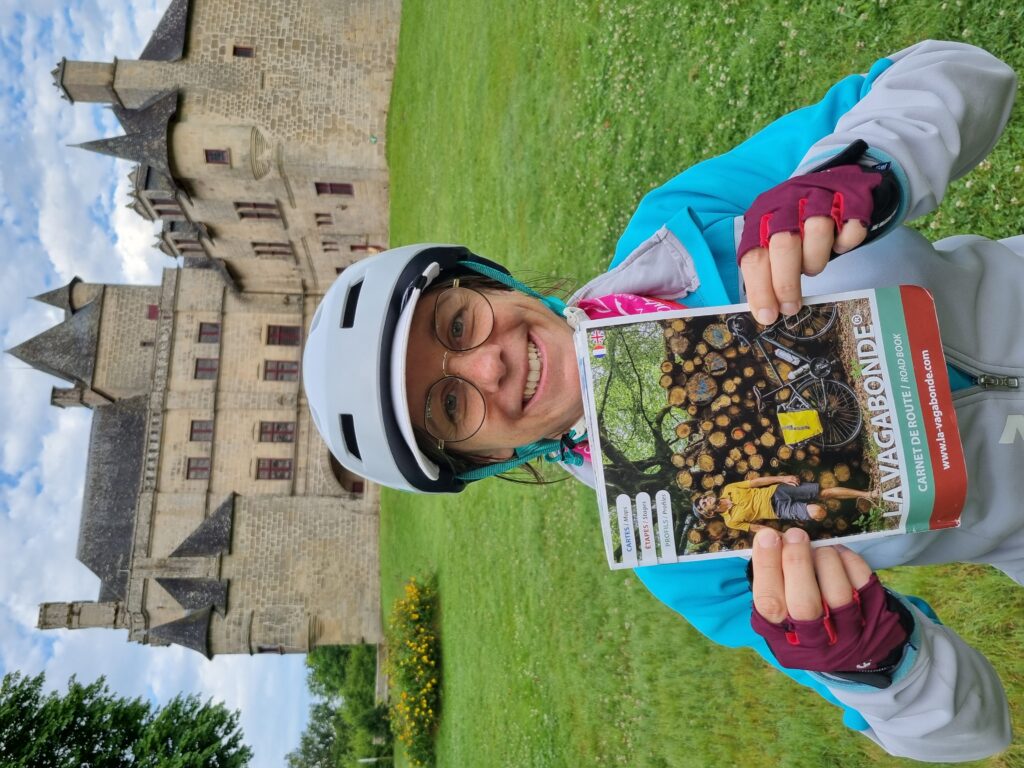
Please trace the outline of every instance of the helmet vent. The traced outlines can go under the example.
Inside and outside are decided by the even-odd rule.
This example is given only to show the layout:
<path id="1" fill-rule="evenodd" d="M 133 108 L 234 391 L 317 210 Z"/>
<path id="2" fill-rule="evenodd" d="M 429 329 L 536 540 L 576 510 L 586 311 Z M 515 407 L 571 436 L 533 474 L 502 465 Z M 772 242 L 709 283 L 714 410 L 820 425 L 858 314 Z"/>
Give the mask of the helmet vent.
<path id="1" fill-rule="evenodd" d="M 352 328 L 354 324 L 355 315 L 362 284 L 361 280 L 350 287 L 346 296 L 342 319 L 341 328 Z"/>
<path id="2" fill-rule="evenodd" d="M 351 414 L 339 414 L 340 424 L 343 438 L 347 451 L 361 461 L 361 457 L 356 436 L 353 418 Z"/>

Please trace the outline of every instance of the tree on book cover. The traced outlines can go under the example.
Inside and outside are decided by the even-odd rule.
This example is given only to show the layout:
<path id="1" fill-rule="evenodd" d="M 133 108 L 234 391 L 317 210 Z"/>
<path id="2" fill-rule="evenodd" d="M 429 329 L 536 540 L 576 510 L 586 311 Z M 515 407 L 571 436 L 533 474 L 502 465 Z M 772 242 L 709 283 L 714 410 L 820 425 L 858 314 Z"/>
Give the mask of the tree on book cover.
<path id="1" fill-rule="evenodd" d="M 871 302 L 866 298 L 814 305 L 767 328 L 756 323 L 749 314 L 710 314 L 601 327 L 600 353 L 590 356 L 606 500 L 612 509 L 618 496 L 669 490 L 672 497 L 675 550 L 680 554 L 699 554 L 749 548 L 754 530 L 765 525 L 781 530 L 798 524 L 815 539 L 893 529 L 900 525 L 900 503 L 882 480 L 899 474 L 879 430 L 892 427 L 890 410 L 883 417 L 869 407 L 864 372 L 873 365 L 858 353 L 857 329 L 871 325 Z M 613 551 L 619 559 L 621 543 L 616 521 L 611 520 Z"/>

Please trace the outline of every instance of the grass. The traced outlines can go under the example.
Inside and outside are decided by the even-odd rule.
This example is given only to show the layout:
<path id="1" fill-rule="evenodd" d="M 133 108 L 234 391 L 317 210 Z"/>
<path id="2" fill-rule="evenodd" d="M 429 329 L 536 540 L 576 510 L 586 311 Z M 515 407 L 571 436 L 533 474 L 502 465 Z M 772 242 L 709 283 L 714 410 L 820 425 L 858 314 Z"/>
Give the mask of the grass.
<path id="1" fill-rule="evenodd" d="M 643 193 L 694 162 L 728 149 L 779 114 L 812 101 L 843 74 L 865 70 L 875 58 L 927 37 L 953 37 L 988 47 L 1024 72 L 1024 51 L 1018 42 L 1024 11 L 1003 3 L 868 2 L 818 3 L 658 2 L 405 0 L 388 135 L 392 193 L 392 242 L 462 242 L 509 265 L 516 274 L 584 281 L 606 267 L 618 236 Z M 714 647 L 648 594 L 632 575 L 607 570 L 592 491 L 569 482 L 538 489 L 491 481 L 453 498 L 424 498 L 386 492 L 382 508 L 381 550 L 384 605 L 391 605 L 408 576 L 426 572 L 437 573 L 443 649 L 443 715 L 437 743 L 439 766 L 629 766 L 637 768 L 734 765 L 826 766 L 909 766 L 842 728 L 837 711 L 770 670 L 750 653 Z M 1023 591 L 990 569 L 973 565 L 898 569 L 885 575 L 889 584 L 930 600 L 945 621 L 988 655 L 1003 677 L 1017 720 L 1024 722 Z M 1024 122 L 1019 108 L 989 161 L 953 185 L 940 212 L 917 224 L 932 238 L 963 231 L 1002 237 L 1020 232 Z M 977 765 L 1024 767 L 1024 738 L 1019 737 L 1009 752 Z"/>

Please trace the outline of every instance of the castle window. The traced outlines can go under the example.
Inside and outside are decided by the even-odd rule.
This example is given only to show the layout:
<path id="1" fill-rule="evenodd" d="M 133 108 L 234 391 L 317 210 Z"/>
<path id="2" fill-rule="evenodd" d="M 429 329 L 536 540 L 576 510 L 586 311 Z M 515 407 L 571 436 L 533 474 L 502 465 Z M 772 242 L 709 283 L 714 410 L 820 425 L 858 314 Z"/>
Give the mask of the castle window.
<path id="1" fill-rule="evenodd" d="M 201 442 L 211 442 L 213 437 L 213 420 L 191 420 L 190 441 Z"/>
<path id="2" fill-rule="evenodd" d="M 290 256 L 294 255 L 294 251 L 290 242 L 272 242 L 252 241 L 251 245 L 256 256 Z"/>
<path id="3" fill-rule="evenodd" d="M 290 443 L 294 442 L 295 432 L 295 422 L 275 422 L 261 421 L 259 442 L 279 442 Z"/>
<path id="4" fill-rule="evenodd" d="M 230 165 L 230 150 L 226 149 L 204 149 L 206 164 L 219 164 Z"/>
<path id="5" fill-rule="evenodd" d="M 291 479 L 292 475 L 292 459 L 258 459 L 256 479 L 271 480 Z"/>
<path id="6" fill-rule="evenodd" d="M 267 330 L 267 345 L 299 346 L 301 342 L 301 326 L 296 326 L 270 325 Z"/>
<path id="7" fill-rule="evenodd" d="M 153 304 L 149 304 L 147 308 L 147 319 L 151 320 L 155 320 L 159 318 L 159 305 Z"/>
<path id="8" fill-rule="evenodd" d="M 354 186 L 350 183 L 324 182 L 315 182 L 316 193 L 321 196 L 326 195 L 337 195 L 352 196 L 354 193 Z"/>
<path id="9" fill-rule="evenodd" d="M 207 480 L 210 476 L 210 466 L 211 460 L 207 457 L 190 457 L 187 461 L 187 479 L 194 480 Z"/>
<path id="10" fill-rule="evenodd" d="M 316 226 L 329 226 L 334 224 L 333 215 L 329 213 L 314 213 Z"/>
<path id="11" fill-rule="evenodd" d="M 338 266 L 335 268 L 336 272 L 336 276 L 340 275 L 344 272 L 347 267 L 348 266 Z"/>
<path id="12" fill-rule="evenodd" d="M 280 219 L 281 215 L 277 203 L 235 202 L 234 207 L 240 219 Z"/>
<path id="13" fill-rule="evenodd" d="M 198 341 L 201 343 L 219 343 L 220 337 L 220 323 L 200 322 L 199 327 Z"/>
<path id="14" fill-rule="evenodd" d="M 326 253 L 336 253 L 340 252 L 339 243 L 335 240 L 323 239 L 321 245 L 322 243 L 322 250 Z"/>
<path id="15" fill-rule="evenodd" d="M 269 360 L 265 362 L 264 380 L 271 381 L 297 381 L 299 372 L 299 363 L 296 361 L 283 361 Z"/>
<path id="16" fill-rule="evenodd" d="M 236 46 L 233 46 L 232 53 L 234 57 L 243 58 L 254 58 L 255 54 L 255 50 L 253 47 L 243 46 Z"/>
<path id="17" fill-rule="evenodd" d="M 209 380 L 216 379 L 218 370 L 218 358 L 198 358 L 196 361 L 194 379 L 204 379 Z"/>

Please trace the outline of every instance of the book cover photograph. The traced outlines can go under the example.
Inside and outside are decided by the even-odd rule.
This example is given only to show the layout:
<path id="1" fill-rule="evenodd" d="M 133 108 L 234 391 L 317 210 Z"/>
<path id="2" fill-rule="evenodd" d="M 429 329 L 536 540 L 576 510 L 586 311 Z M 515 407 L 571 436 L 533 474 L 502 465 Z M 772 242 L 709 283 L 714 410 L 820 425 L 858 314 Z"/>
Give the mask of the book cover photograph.
<path id="1" fill-rule="evenodd" d="M 934 308 L 929 293 L 912 285 L 811 298 L 798 314 L 765 327 L 757 323 L 744 305 L 620 317 L 582 322 L 575 338 L 606 553 L 612 569 L 676 562 L 683 558 L 744 555 L 758 529 L 802 527 L 816 543 L 840 537 L 854 540 L 956 526 L 966 491 L 966 474 Z"/>

